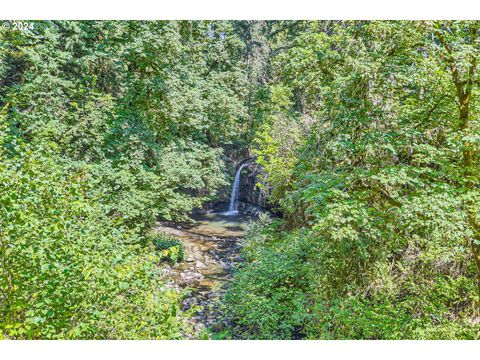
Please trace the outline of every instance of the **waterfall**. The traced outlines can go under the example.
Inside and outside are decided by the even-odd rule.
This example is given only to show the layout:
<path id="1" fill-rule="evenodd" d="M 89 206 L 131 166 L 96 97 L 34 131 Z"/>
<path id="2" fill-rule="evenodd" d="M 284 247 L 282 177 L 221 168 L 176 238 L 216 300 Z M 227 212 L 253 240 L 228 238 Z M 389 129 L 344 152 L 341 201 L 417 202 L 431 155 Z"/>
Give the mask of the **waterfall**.
<path id="1" fill-rule="evenodd" d="M 240 179 L 241 171 L 247 164 L 248 163 L 243 163 L 238 169 L 235 175 L 233 184 L 232 189 L 229 208 L 225 215 L 233 215 L 238 214 L 237 205 L 238 207 L 238 199 L 239 191 Z"/>

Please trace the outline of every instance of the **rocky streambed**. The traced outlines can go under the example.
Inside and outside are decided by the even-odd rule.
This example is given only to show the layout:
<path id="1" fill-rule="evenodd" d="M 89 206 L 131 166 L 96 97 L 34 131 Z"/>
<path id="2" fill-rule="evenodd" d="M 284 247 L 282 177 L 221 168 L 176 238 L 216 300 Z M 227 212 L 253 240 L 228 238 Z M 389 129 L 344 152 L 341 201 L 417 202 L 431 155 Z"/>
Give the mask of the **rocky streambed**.
<path id="1" fill-rule="evenodd" d="M 193 315 L 191 319 L 192 326 L 197 334 L 208 328 L 219 330 L 224 326 L 221 319 L 220 304 L 232 275 L 232 269 L 239 260 L 239 240 L 243 237 L 246 226 L 251 218 L 243 215 L 230 216 L 214 213 L 195 216 L 196 223 L 192 225 L 176 225 L 161 223 L 157 224 L 157 231 L 169 234 L 182 241 L 185 248 L 186 258 L 183 262 L 172 265 L 164 265 L 165 278 L 169 286 L 179 290 L 189 290 L 189 294 L 185 298 L 182 306 L 184 311 L 193 310 Z"/>

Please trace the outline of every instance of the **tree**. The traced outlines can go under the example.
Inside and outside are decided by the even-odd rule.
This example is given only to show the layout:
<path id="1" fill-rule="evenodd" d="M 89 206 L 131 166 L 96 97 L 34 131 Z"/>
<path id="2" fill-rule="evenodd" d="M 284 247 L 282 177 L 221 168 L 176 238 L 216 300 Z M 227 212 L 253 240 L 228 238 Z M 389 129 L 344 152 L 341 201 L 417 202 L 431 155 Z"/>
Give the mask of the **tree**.
<path id="1" fill-rule="evenodd" d="M 479 35 L 480 26 L 477 21 L 461 22 L 448 22 L 437 22 L 432 24 L 433 31 L 441 47 L 440 55 L 448 68 L 456 91 L 456 105 L 458 113 L 458 131 L 461 139 L 463 174 L 462 185 L 465 186 L 466 195 L 465 207 L 468 212 L 469 223 L 473 230 L 473 237 L 468 237 L 467 241 L 471 250 L 477 268 L 478 310 L 480 315 L 480 225 L 478 221 L 478 210 L 477 206 L 479 181 L 478 163 L 478 142 L 476 134 L 479 130 L 477 121 L 472 119 L 471 110 L 474 104 L 473 97 L 478 82 L 477 67 L 480 40 Z"/>

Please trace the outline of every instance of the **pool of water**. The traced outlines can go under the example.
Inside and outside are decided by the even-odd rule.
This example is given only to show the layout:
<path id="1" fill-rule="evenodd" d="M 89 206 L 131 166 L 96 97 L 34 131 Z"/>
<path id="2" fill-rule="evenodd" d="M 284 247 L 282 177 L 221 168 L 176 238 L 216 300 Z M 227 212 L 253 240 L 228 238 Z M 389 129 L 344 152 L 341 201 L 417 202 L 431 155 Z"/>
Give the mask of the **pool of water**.
<path id="1" fill-rule="evenodd" d="M 223 238 L 228 237 L 241 237 L 243 236 L 247 226 L 253 219 L 253 217 L 238 213 L 239 214 L 230 215 L 223 213 L 207 213 L 193 216 L 192 217 L 195 221 L 195 223 L 184 227 L 184 229 L 190 232 L 207 236 L 214 236 Z"/>

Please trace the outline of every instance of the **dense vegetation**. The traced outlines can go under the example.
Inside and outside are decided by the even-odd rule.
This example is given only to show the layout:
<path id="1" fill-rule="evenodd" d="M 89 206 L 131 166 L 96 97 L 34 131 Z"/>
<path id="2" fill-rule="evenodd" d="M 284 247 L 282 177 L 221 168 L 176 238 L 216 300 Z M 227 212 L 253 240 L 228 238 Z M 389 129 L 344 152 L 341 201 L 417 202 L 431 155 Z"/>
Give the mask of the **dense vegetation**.
<path id="1" fill-rule="evenodd" d="M 479 90 L 480 22 L 212 21 L 104 21 L 38 21 L 30 31 L 0 29 L 0 336 L 8 338 L 181 338 L 190 331 L 180 308 L 181 295 L 167 288 L 159 278 L 159 262 L 166 257 L 174 262 L 183 256 L 181 244 L 149 233 L 157 218 L 179 222 L 206 202 L 215 200 L 231 175 L 226 166 L 233 158 L 254 154 L 265 175 L 258 182 L 269 194 L 269 203 L 283 216 L 273 219 L 265 215 L 249 227 L 242 252 L 244 258 L 225 297 L 226 337 L 265 339 L 310 338 L 321 339 L 480 338 L 480 223 L 477 204 L 480 199 L 480 155 Z"/>
<path id="2" fill-rule="evenodd" d="M 179 309 L 179 295 L 165 289 L 159 278 L 157 265 L 162 255 L 156 251 L 147 234 L 156 219 L 181 220 L 194 208 L 211 199 L 225 182 L 221 146 L 241 140 L 240 124 L 245 108 L 240 90 L 245 82 L 244 72 L 239 68 L 241 44 L 228 23 L 186 22 L 35 22 L 34 31 L 2 31 L 1 36 L 0 94 L 1 122 L 0 219 L 1 223 L 0 334 L 13 338 L 178 338 L 186 330 Z"/>
<path id="3" fill-rule="evenodd" d="M 477 68 L 480 46 L 480 22 L 314 22 L 308 24 L 271 62 L 270 115 L 257 135 L 255 151 L 267 174 L 266 181 L 271 187 L 271 201 L 278 203 L 284 214 L 282 221 L 265 219 L 251 229 L 244 250 L 246 262 L 237 275 L 227 297 L 229 317 L 237 324 L 233 332 L 239 338 L 284 338 L 299 337 L 333 339 L 355 338 L 380 339 L 422 338 L 431 339 L 480 339 L 480 240 L 477 203 L 479 199 L 479 77 Z"/>

